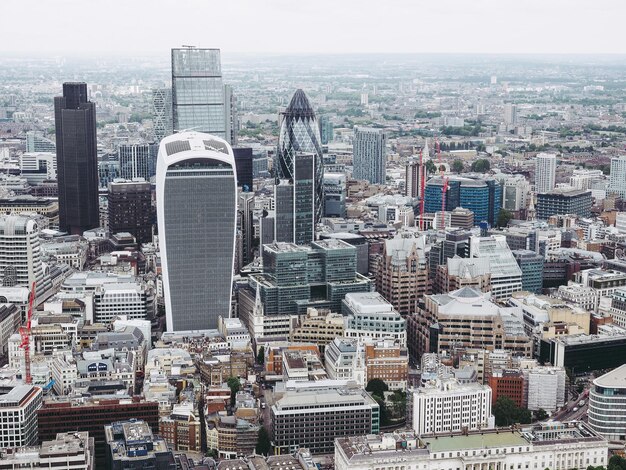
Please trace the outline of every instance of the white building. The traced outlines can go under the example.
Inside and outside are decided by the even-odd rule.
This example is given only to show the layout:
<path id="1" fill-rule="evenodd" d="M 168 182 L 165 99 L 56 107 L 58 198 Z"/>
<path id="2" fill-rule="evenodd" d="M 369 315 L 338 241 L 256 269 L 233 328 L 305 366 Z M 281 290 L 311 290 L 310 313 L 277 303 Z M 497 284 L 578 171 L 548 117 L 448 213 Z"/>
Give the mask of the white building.
<path id="1" fill-rule="evenodd" d="M 522 272 L 506 241 L 505 236 L 495 235 L 488 237 L 471 237 L 470 242 L 470 258 L 485 258 L 489 259 L 491 268 L 491 290 L 493 297 L 497 300 L 503 300 L 509 298 L 513 292 L 522 291 Z"/>
<path id="2" fill-rule="evenodd" d="M 42 402 L 42 392 L 41 388 L 29 385 L 16 385 L 8 388 L 4 387 L 0 390 L 0 413 L 2 417 L 0 421 L 0 448 L 33 446 L 37 443 L 38 429 L 37 411 L 40 407 Z"/>
<path id="3" fill-rule="evenodd" d="M 94 470 L 94 438 L 89 436 L 89 432 L 74 432 L 58 433 L 55 440 L 45 441 L 38 447 L 29 447 L 10 449 L 4 449 L 0 455 L 0 469 L 5 470 L 52 468 L 59 470 Z"/>
<path id="4" fill-rule="evenodd" d="M 413 429 L 418 436 L 431 433 L 458 432 L 464 429 L 473 430 L 493 428 L 495 420 L 491 414 L 492 391 L 489 386 L 476 383 L 459 384 L 457 380 L 452 378 L 438 378 L 413 391 L 413 404 L 412 417 Z"/>
<path id="5" fill-rule="evenodd" d="M 626 196 L 626 156 L 623 155 L 619 157 L 611 159 L 611 167 L 609 187 L 609 193 L 615 193 L 624 199 Z"/>
<path id="6" fill-rule="evenodd" d="M 589 425 L 598 433 L 610 440 L 615 440 L 626 441 L 626 406 L 624 405 L 626 393 L 626 364 L 625 364 L 593 380 L 593 386 L 589 394 L 589 400 L 588 419 Z"/>
<path id="7" fill-rule="evenodd" d="M 335 338 L 332 342 L 327 345 L 324 352 L 324 358 L 325 366 L 329 379 L 338 380 L 352 380 L 363 387 L 366 387 L 366 369 L 365 364 L 364 351 L 358 340 L 349 338 Z"/>
<path id="8" fill-rule="evenodd" d="M 556 154 L 540 153 L 536 156 L 535 171 L 535 192 L 539 194 L 551 191 L 555 188 L 556 162 Z"/>
<path id="9" fill-rule="evenodd" d="M 56 180 L 57 176 L 56 153 L 48 152 L 28 152 L 20 155 L 20 168 L 21 176 L 25 178 L 32 185 L 39 184 L 44 180 Z"/>
<path id="10" fill-rule="evenodd" d="M 505 429 L 470 432 L 466 435 L 458 434 L 444 434 L 419 437 L 410 433 L 402 433 L 349 437 L 335 440 L 335 470 L 507 470 L 511 469 L 542 470 L 548 468 L 554 470 L 585 469 L 589 466 L 606 466 L 608 459 L 608 443 L 583 422 L 562 423 L 550 422 L 545 424 L 518 430 Z"/>
<path id="11" fill-rule="evenodd" d="M 586 310 L 594 310 L 599 302 L 596 291 L 593 288 L 569 281 L 567 285 L 560 285 L 556 294 L 561 299 L 576 305 Z"/>
<path id="12" fill-rule="evenodd" d="M 574 189 L 583 190 L 587 190 L 594 189 L 593 187 L 594 183 L 602 180 L 605 178 L 602 170 L 586 169 L 575 169 L 572 176 L 570 178 L 570 184 Z"/>
<path id="13" fill-rule="evenodd" d="M 400 343 L 401 347 L 406 347 L 407 336 L 405 322 L 401 315 L 378 292 L 366 292 L 364 293 L 347 293 L 342 303 L 342 311 L 346 317 L 345 337 L 362 339 L 369 338 L 376 340 L 392 339 Z"/>
<path id="14" fill-rule="evenodd" d="M 246 348 L 250 345 L 251 339 L 248 331 L 239 318 L 225 318 L 220 316 L 218 320 L 218 330 L 225 339 L 231 349 L 234 348 L 239 349 Z"/>
<path id="15" fill-rule="evenodd" d="M 558 411 L 565 404 L 566 384 L 566 374 L 564 368 L 560 367 L 542 367 L 538 366 L 530 369 L 524 369 L 525 385 L 527 389 L 527 408 L 532 411 L 542 409 L 548 412 Z"/>
<path id="16" fill-rule="evenodd" d="M 109 324 L 119 315 L 124 315 L 129 319 L 145 320 L 148 315 L 148 295 L 145 286 L 136 283 L 105 284 L 96 288 L 93 296 L 94 302 L 94 317 L 95 322 Z"/>

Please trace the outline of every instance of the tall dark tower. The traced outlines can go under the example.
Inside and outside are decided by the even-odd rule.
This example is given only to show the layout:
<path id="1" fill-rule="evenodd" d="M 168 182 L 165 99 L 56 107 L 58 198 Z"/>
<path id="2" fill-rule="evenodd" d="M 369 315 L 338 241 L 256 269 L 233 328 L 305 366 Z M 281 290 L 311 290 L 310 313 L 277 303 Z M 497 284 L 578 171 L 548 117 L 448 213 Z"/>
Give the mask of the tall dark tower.
<path id="1" fill-rule="evenodd" d="M 54 98 L 55 114 L 59 216 L 59 225 L 61 230 L 73 234 L 82 234 L 82 232 L 99 226 L 98 181 L 95 104 L 87 100 L 87 87 L 85 83 L 63 83 L 63 96 Z"/>
<path id="2" fill-rule="evenodd" d="M 299 88 L 293 96 L 291 102 L 282 115 L 276 159 L 277 178 L 281 179 L 294 180 L 296 154 L 314 153 L 314 160 L 315 222 L 319 221 L 323 213 L 324 192 L 323 187 L 323 177 L 324 173 L 320 133 L 315 114 L 304 92 Z"/>

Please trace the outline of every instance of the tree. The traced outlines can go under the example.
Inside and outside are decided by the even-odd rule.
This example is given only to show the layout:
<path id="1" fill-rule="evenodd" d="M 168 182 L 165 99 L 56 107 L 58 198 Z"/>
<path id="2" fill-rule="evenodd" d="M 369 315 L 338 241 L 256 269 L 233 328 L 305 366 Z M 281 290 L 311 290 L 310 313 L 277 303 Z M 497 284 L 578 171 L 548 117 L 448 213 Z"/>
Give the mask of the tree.
<path id="1" fill-rule="evenodd" d="M 425 164 L 425 166 L 427 174 L 431 174 L 436 172 L 437 171 L 437 167 L 436 166 L 432 160 L 427 160 Z"/>
<path id="2" fill-rule="evenodd" d="M 376 378 L 371 380 L 367 383 L 366 390 L 372 394 L 381 398 L 384 399 L 384 393 L 390 389 L 385 382 L 380 379 Z"/>
<path id="3" fill-rule="evenodd" d="M 452 164 L 451 168 L 453 172 L 458 173 L 462 173 L 464 170 L 464 165 L 463 161 L 459 159 L 455 159 Z"/>
<path id="4" fill-rule="evenodd" d="M 523 424 L 527 424 L 531 422 L 531 413 L 528 409 L 524 409 L 517 406 L 513 400 L 506 396 L 499 396 L 493 408 L 493 412 L 496 426 L 509 426 L 518 423 Z"/>
<path id="5" fill-rule="evenodd" d="M 261 426 L 259 430 L 258 435 L 257 443 L 255 449 L 255 454 L 265 455 L 269 455 L 271 448 L 271 442 L 269 434 L 264 426 Z"/>
<path id="6" fill-rule="evenodd" d="M 379 396 L 374 394 L 373 397 L 378 404 L 379 405 L 380 413 L 379 412 L 380 420 L 380 426 L 386 426 L 390 424 L 390 421 L 389 416 L 384 398 L 380 397 Z"/>
<path id="7" fill-rule="evenodd" d="M 260 346 L 258 351 L 257 353 L 256 360 L 257 364 L 263 365 L 264 364 L 265 354 L 265 350 L 264 346 Z"/>
<path id="8" fill-rule="evenodd" d="M 626 470 L 626 460 L 625 458 L 620 456 L 621 455 L 613 455 L 609 460 L 607 468 L 609 470 Z"/>
<path id="9" fill-rule="evenodd" d="M 472 163 L 471 168 L 472 171 L 482 173 L 486 172 L 490 170 L 490 164 L 489 160 L 485 159 L 478 159 Z"/>
<path id="10" fill-rule="evenodd" d="M 533 413 L 534 417 L 534 420 L 538 421 L 542 421 L 548 418 L 549 416 L 547 412 L 544 409 L 540 408 Z"/>
<path id="11" fill-rule="evenodd" d="M 240 390 L 241 386 L 239 378 L 234 377 L 230 377 L 227 381 L 227 384 L 231 391 L 231 396 L 230 403 L 231 407 L 235 405 L 235 400 L 237 392 Z"/>
<path id="12" fill-rule="evenodd" d="M 500 228 L 502 227 L 506 227 L 511 219 L 513 218 L 513 216 L 511 212 L 505 209 L 501 208 L 498 214 L 497 222 L 497 226 Z"/>

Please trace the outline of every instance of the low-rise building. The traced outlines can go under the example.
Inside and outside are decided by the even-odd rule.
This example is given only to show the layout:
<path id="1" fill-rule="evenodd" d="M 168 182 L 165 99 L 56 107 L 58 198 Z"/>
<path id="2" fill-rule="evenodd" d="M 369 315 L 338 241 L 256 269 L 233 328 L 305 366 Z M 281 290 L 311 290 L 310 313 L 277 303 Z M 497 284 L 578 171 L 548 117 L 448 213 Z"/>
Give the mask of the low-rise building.
<path id="1" fill-rule="evenodd" d="M 117 422 L 104 426 L 104 432 L 107 446 L 106 461 L 107 468 L 111 470 L 121 470 L 131 468 L 150 468 L 156 470 L 176 470 L 176 465 L 173 453 L 168 447 L 167 443 L 164 439 L 154 435 L 147 422 L 135 420 Z"/>
<path id="2" fill-rule="evenodd" d="M 309 308 L 306 315 L 300 317 L 298 326 L 290 333 L 290 340 L 294 342 L 310 342 L 318 345 L 323 355 L 325 347 L 336 338 L 344 335 L 345 324 L 343 315 L 328 311 L 321 311 L 313 308 Z"/>
<path id="3" fill-rule="evenodd" d="M 87 432 L 70 432 L 66 433 L 59 433 L 54 440 L 45 441 L 38 447 L 6 448 L 0 452 L 0 470 L 10 470 L 44 468 L 52 468 L 60 470 L 95 470 L 94 453 L 94 441 Z"/>
<path id="4" fill-rule="evenodd" d="M 373 292 L 365 293 L 351 293 L 346 295 L 342 303 L 342 313 L 347 316 L 346 321 L 345 336 L 349 338 L 381 340 L 390 339 L 397 341 L 404 347 L 407 343 L 405 321 L 397 310 L 378 293 Z"/>
<path id="5" fill-rule="evenodd" d="M 32 385 L 12 384 L 4 386 L 0 386 L 0 406 L 2 419 L 0 421 L 0 448 L 17 448 L 31 446 L 37 443 L 38 433 L 38 424 L 37 411 L 41 405 L 43 392 L 41 388 Z"/>

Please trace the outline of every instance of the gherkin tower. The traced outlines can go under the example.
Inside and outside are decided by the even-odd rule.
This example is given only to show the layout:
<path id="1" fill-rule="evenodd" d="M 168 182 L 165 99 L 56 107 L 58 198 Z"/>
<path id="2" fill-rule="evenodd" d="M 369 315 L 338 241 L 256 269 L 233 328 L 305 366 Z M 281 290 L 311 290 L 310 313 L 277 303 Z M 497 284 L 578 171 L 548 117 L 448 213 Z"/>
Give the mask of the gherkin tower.
<path id="1" fill-rule="evenodd" d="M 293 96 L 289 105 L 283 113 L 276 156 L 276 171 L 278 179 L 286 179 L 293 180 L 294 172 L 294 162 L 299 153 L 315 153 L 314 165 L 315 177 L 315 222 L 319 221 L 323 213 L 323 203 L 324 199 L 323 186 L 323 179 L 324 173 L 320 133 L 318 123 L 314 112 L 305 93 L 299 88 Z"/>

